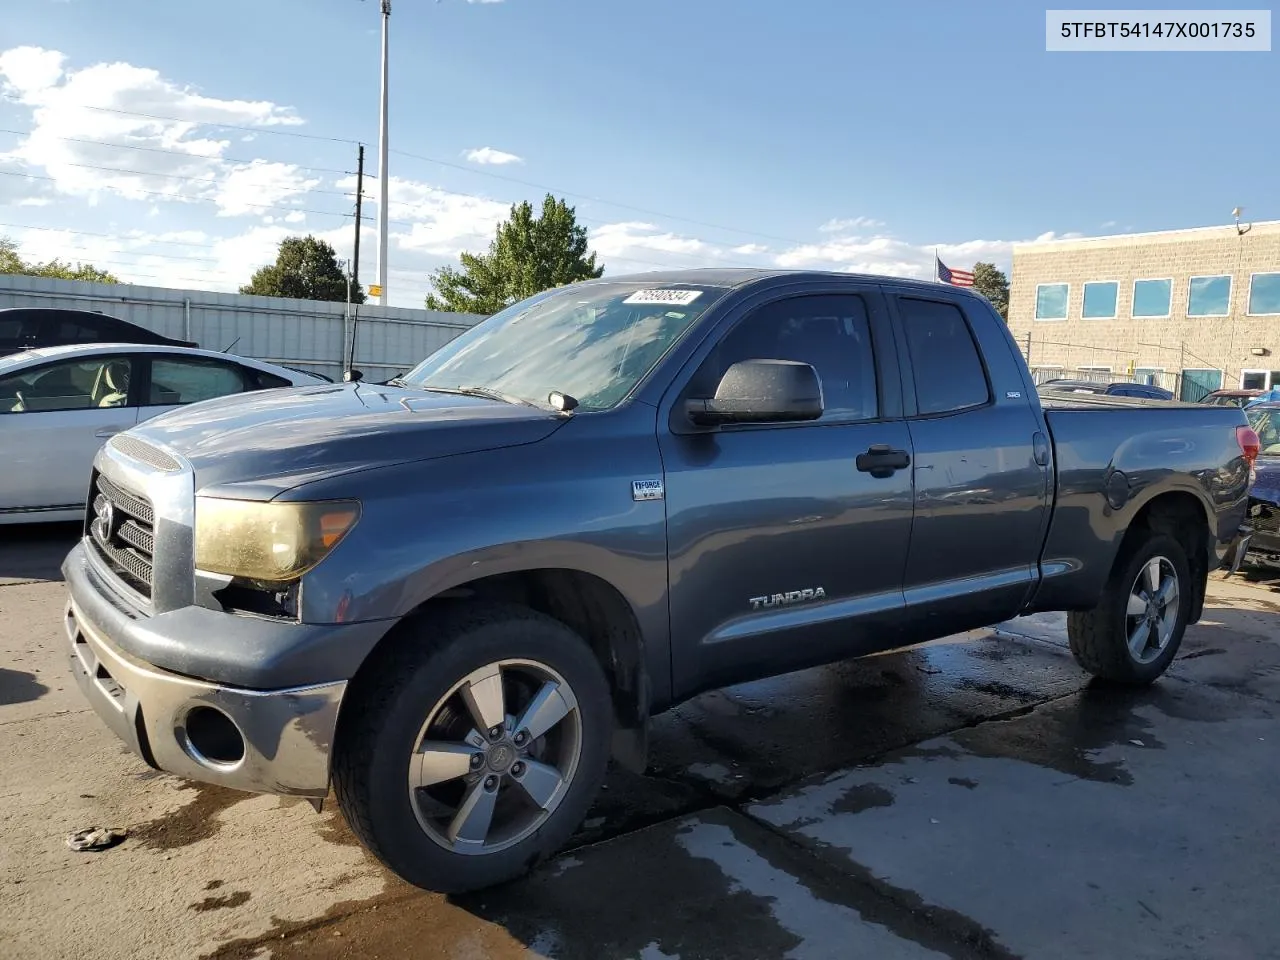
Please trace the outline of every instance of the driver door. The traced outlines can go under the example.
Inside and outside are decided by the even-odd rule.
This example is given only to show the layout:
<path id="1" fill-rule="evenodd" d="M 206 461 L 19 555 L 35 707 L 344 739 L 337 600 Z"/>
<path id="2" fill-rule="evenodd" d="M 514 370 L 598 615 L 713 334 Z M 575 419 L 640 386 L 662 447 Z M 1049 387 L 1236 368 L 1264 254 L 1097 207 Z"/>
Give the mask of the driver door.
<path id="1" fill-rule="evenodd" d="M 108 438 L 137 424 L 138 410 L 133 373 L 135 362 L 127 355 L 97 355 L 92 357 L 48 362 L 0 377 L 0 450 L 4 450 L 4 466 L 0 473 L 0 513 L 21 515 L 83 510 L 94 455 Z"/>
<path id="2" fill-rule="evenodd" d="M 821 383 L 825 410 L 818 421 L 736 425 L 707 430 L 690 429 L 676 410 L 659 437 L 665 473 L 673 681 L 678 695 L 826 662 L 894 645 L 895 622 L 904 607 L 903 581 L 913 513 L 910 431 L 901 416 L 901 391 L 894 344 L 882 298 L 874 287 L 851 292 L 784 297 L 750 310 L 719 342 L 678 396 L 711 397 L 723 373 L 735 362 L 751 359 L 797 360 L 814 366 Z"/>

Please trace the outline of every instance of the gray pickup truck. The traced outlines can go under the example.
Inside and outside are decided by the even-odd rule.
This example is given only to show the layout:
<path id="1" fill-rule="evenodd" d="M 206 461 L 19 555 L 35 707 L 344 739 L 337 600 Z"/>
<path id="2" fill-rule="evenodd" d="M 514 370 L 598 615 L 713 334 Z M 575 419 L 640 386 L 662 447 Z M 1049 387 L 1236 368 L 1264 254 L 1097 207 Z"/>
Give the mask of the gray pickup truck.
<path id="1" fill-rule="evenodd" d="M 565 843 L 585 814 L 610 760 L 643 771 L 650 716 L 710 688 L 909 645 L 1039 611 L 1068 611 L 1071 648 L 1085 670 L 1112 681 L 1149 684 L 1169 667 L 1187 625 L 1201 617 L 1208 573 L 1240 555 L 1257 439 L 1239 408 L 1077 395 L 1041 397 L 1004 323 L 981 296 L 940 284 L 841 274 L 716 269 L 598 280 L 552 290 L 511 306 L 455 339 L 397 381 L 292 388 L 206 402 L 154 419 L 109 441 L 94 462 L 83 538 L 64 562 L 70 664 L 103 722 L 153 767 L 190 779 L 323 802 L 331 787 L 354 832 L 389 868 L 416 885 L 445 892 L 479 888 L 512 878 Z"/>

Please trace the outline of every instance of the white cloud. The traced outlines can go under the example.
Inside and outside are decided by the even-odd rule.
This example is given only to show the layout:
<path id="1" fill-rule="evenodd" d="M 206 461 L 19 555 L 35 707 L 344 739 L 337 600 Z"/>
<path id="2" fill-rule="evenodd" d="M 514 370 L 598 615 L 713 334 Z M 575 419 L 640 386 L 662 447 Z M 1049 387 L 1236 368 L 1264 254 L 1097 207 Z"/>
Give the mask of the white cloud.
<path id="1" fill-rule="evenodd" d="M 140 201 L 155 196 L 174 201 L 214 200 L 224 215 L 241 215 L 258 210 L 247 203 L 275 204 L 306 191 L 317 182 L 303 177 L 294 166 L 263 161 L 245 166 L 223 159 L 230 141 L 216 134 L 217 124 L 267 127 L 302 123 L 292 110 L 267 101 L 229 100 L 205 96 L 165 79 L 157 71 L 120 62 L 95 64 L 78 70 L 67 70 L 63 53 L 35 47 L 16 47 L 0 53 L 0 85 L 11 100 L 30 109 L 31 131 L 0 160 L 19 163 L 26 169 L 52 178 L 55 191 L 95 200 L 104 193 Z M 180 115 L 181 122 L 153 118 Z M 248 201 L 250 192 L 262 199 Z"/>
<path id="2" fill-rule="evenodd" d="M 664 230 L 653 224 L 635 220 L 602 225 L 592 230 L 589 235 L 590 248 L 598 253 L 611 273 L 627 273 L 656 268 L 684 268 L 714 265 L 728 256 L 726 250 L 703 240 Z"/>
<path id="3" fill-rule="evenodd" d="M 870 229 L 883 226 L 885 222 L 868 217 L 859 216 L 851 218 L 832 218 L 819 227 L 820 232 L 829 233 L 844 233 L 852 230 L 863 229 Z"/>
<path id="4" fill-rule="evenodd" d="M 732 253 L 739 256 L 754 256 L 768 252 L 769 248 L 765 245 L 756 243 L 748 243 L 731 249 Z"/>
<path id="5" fill-rule="evenodd" d="M 29 207 L 41 207 L 50 205 L 52 201 L 49 197 L 41 196 L 28 196 L 20 198 L 16 202 L 16 206 Z"/>
<path id="6" fill-rule="evenodd" d="M 519 164 L 524 162 L 520 156 L 486 146 L 464 152 L 464 156 L 470 161 L 482 165 L 500 165 Z"/>
<path id="7" fill-rule="evenodd" d="M 464 251 L 478 252 L 487 249 L 499 224 L 509 216 L 511 203 L 451 192 L 421 181 L 391 177 L 389 183 L 389 234 L 400 249 L 451 258 Z M 337 181 L 338 188 L 354 190 L 354 177 Z M 367 187 L 377 203 L 377 181 Z M 377 216 L 371 211 L 371 219 Z"/>
<path id="8" fill-rule="evenodd" d="M 505 0 L 467 0 L 468 3 L 492 4 L 501 3 Z"/>

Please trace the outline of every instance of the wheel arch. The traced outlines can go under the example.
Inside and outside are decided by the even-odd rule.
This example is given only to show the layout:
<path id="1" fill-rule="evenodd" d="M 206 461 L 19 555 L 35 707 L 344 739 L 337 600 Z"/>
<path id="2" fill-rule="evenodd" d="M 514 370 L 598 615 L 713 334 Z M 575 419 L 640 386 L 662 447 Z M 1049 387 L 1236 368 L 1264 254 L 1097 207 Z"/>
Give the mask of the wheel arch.
<path id="1" fill-rule="evenodd" d="M 1134 539 L 1155 532 L 1166 533 L 1175 539 L 1184 549 L 1191 572 L 1192 603 L 1188 623 L 1197 623 L 1203 613 L 1209 568 L 1209 536 L 1211 528 L 1211 515 L 1202 498 L 1189 490 L 1177 489 L 1156 493 L 1139 505 L 1117 549 L 1108 578 L 1112 576 Z"/>
<path id="2" fill-rule="evenodd" d="M 597 574 L 568 567 L 541 567 L 486 575 L 448 587 L 419 602 L 370 651 L 351 680 L 351 689 L 358 689 L 363 676 L 377 669 L 377 663 L 388 649 L 413 642 L 440 611 L 453 605 L 507 603 L 532 609 L 565 624 L 588 644 L 604 673 L 610 692 L 615 719 L 611 756 L 628 770 L 641 774 L 647 762 L 647 732 L 653 692 L 645 641 L 636 609 L 617 587 Z"/>

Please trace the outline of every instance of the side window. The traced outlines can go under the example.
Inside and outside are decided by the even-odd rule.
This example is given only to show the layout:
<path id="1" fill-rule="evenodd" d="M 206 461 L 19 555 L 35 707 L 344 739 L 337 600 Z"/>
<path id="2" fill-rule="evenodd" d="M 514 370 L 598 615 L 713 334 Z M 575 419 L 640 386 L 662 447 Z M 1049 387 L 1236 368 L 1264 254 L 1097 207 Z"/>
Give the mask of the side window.
<path id="1" fill-rule="evenodd" d="M 151 383 L 148 403 L 152 405 L 178 405 L 192 403 L 245 391 L 247 387 L 245 377 L 235 366 L 211 360 L 164 358 L 157 357 L 152 362 Z"/>
<path id="2" fill-rule="evenodd" d="M 42 412 L 119 407 L 127 405 L 132 366 L 130 359 L 117 357 L 98 358 L 51 363 L 0 378 L 0 414 Z"/>
<path id="3" fill-rule="evenodd" d="M 985 404 L 991 399 L 987 380 L 978 350 L 962 311 L 953 303 L 901 297 L 898 301 L 914 375 L 918 412 L 923 415 L 951 412 Z"/>
<path id="4" fill-rule="evenodd" d="M 722 340 L 694 377 L 693 389 L 698 396 L 712 396 L 722 375 L 735 362 L 754 359 L 790 360 L 808 363 L 816 369 L 823 389 L 824 411 L 821 421 L 873 419 L 878 416 L 877 380 L 865 299 L 856 295 L 824 295 L 789 298 L 766 305 L 749 315 Z"/>
<path id="5" fill-rule="evenodd" d="M 0 347 L 16 349 L 24 345 L 25 341 L 22 319 L 12 317 L 8 318 L 0 316 Z"/>
<path id="6" fill-rule="evenodd" d="M 104 338 L 102 329 L 96 324 L 90 321 L 84 321 L 73 319 L 58 319 L 52 322 L 53 332 L 53 344 L 74 344 L 103 342 Z"/>

